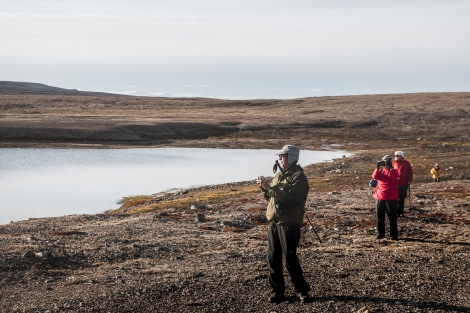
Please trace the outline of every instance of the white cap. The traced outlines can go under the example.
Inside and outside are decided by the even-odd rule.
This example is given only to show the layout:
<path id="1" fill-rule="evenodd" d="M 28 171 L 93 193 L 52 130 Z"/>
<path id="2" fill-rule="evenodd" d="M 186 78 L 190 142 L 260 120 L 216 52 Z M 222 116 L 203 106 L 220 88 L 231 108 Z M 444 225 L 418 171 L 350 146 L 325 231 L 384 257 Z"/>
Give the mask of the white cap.
<path id="1" fill-rule="evenodd" d="M 291 164 L 297 162 L 299 158 L 300 150 L 297 146 L 291 145 L 285 145 L 280 152 L 276 153 L 276 155 L 288 154 L 288 164 Z"/>
<path id="2" fill-rule="evenodd" d="M 396 151 L 395 154 L 395 156 L 399 156 L 404 157 L 404 152 L 402 151 Z"/>

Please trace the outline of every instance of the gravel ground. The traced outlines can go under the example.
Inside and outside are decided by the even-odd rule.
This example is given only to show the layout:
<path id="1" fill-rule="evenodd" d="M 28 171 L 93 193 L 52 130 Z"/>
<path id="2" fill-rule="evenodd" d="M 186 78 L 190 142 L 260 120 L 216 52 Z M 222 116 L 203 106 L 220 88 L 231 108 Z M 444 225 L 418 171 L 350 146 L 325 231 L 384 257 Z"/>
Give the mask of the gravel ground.
<path id="1" fill-rule="evenodd" d="M 306 173 L 311 187 L 307 204 L 307 213 L 320 237 L 320 242 L 305 219 L 299 254 L 306 278 L 312 285 L 311 298 L 302 305 L 292 292 L 292 287 L 286 275 L 288 299 L 280 304 L 269 304 L 266 300 L 269 293 L 266 259 L 266 221 L 264 217 L 266 202 L 252 181 L 197 188 L 150 201 L 170 204 L 203 191 L 217 191 L 217 198 L 176 205 L 144 213 L 133 213 L 140 208 L 131 205 L 117 211 L 94 215 L 77 215 L 27 220 L 0 225 L 0 312 L 388 312 L 470 312 L 470 196 L 469 93 L 428 94 L 309 98 L 282 101 L 274 100 L 230 101 L 203 99 L 171 99 L 123 97 L 0 96 L 0 147 L 28 146 L 95 147 L 154 145 L 232 148 L 278 148 L 287 143 L 299 144 L 303 149 L 329 148 L 331 144 L 352 152 L 355 156 L 306 167 Z M 377 159 L 396 150 L 404 150 L 406 158 L 412 162 L 416 177 L 404 216 L 398 220 L 399 240 L 376 240 L 374 204 L 368 182 Z M 429 170 L 437 159 L 443 169 L 443 182 L 431 183 Z M 295 112 L 296 118 L 285 120 Z"/>
<path id="2" fill-rule="evenodd" d="M 288 300 L 276 305 L 265 302 L 269 292 L 265 258 L 266 244 L 265 202 L 260 193 L 234 201 L 184 208 L 172 208 L 156 212 L 129 215 L 113 213 L 93 215 L 80 215 L 28 220 L 0 226 L 1 312 L 267 312 L 470 312 L 469 284 L 470 278 L 470 180 L 436 182 L 416 184 L 404 218 L 399 219 L 400 241 L 376 240 L 374 206 L 370 188 L 353 188 L 349 190 L 317 191 L 310 192 L 308 213 L 321 239 L 321 244 L 305 220 L 299 253 L 306 277 L 312 286 L 311 300 L 304 304 L 299 303 L 288 281 Z M 251 183 L 246 182 L 230 186 L 232 190 Z"/>

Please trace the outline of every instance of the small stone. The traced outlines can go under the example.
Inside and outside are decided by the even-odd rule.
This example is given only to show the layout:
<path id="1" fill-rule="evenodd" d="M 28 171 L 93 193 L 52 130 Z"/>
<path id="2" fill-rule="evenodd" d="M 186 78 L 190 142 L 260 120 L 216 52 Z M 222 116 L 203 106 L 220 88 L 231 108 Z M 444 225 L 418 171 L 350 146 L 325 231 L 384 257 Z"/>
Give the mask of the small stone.
<path id="1" fill-rule="evenodd" d="M 24 252 L 23 257 L 28 258 L 34 258 L 36 256 L 34 252 L 30 251 L 29 251 L 25 253 Z"/>
<path id="2" fill-rule="evenodd" d="M 199 213 L 198 215 L 197 213 L 196 221 L 199 222 L 204 222 L 205 220 L 205 214 L 201 213 Z"/>
<path id="3" fill-rule="evenodd" d="M 39 258 L 55 258 L 57 256 L 54 252 L 50 251 L 40 251 L 42 252 L 38 252 L 34 253 L 35 256 Z"/>

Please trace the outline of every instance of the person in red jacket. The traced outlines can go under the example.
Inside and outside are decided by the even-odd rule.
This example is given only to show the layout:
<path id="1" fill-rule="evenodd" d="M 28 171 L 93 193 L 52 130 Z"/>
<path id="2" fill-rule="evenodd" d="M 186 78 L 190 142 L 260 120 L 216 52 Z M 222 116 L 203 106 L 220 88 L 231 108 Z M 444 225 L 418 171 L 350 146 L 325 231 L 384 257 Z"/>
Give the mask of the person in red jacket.
<path id="1" fill-rule="evenodd" d="M 392 159 L 390 155 L 385 155 L 382 160 L 377 162 L 376 168 L 372 174 L 373 179 L 377 180 L 377 184 L 372 195 L 377 200 L 376 204 L 377 214 L 377 239 L 381 239 L 385 237 L 385 215 L 387 214 L 390 226 L 390 238 L 393 240 L 398 240 L 397 212 L 398 192 L 397 186 L 398 182 L 398 171 L 393 168 L 392 163 Z"/>
<path id="2" fill-rule="evenodd" d="M 413 180 L 413 170 L 411 165 L 408 161 L 404 159 L 404 152 L 400 151 L 395 151 L 395 160 L 392 162 L 393 168 L 397 170 L 399 175 L 398 182 L 398 195 L 399 201 L 398 199 L 397 216 L 404 216 L 404 205 L 408 190 L 409 186 Z"/>

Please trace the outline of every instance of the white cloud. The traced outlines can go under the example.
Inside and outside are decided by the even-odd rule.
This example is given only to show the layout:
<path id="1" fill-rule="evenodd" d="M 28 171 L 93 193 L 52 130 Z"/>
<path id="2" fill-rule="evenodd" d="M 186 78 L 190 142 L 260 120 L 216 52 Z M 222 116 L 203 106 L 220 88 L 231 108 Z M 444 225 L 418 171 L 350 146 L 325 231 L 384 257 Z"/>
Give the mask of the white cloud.
<path id="1" fill-rule="evenodd" d="M 165 97 L 170 97 L 172 96 L 171 93 L 170 93 L 163 91 L 164 92 L 159 91 L 157 92 L 153 92 L 149 94 L 148 95 L 148 96 Z"/>
<path id="2" fill-rule="evenodd" d="M 111 92 L 114 93 L 126 95 L 138 95 L 138 90 L 136 89 L 132 90 L 128 90 L 115 92 Z"/>
<path id="3" fill-rule="evenodd" d="M 392 1 L 339 1 L 296 0 L 290 1 L 256 0 L 248 1 L 184 0 L 162 1 L 138 0 L 132 2 L 121 0 L 81 1 L 77 2 L 53 0 L 16 0 L 2 4 L 0 15 L 0 39 L 4 48 L 0 50 L 0 79 L 11 80 L 11 76 L 33 78 L 37 81 L 65 81 L 65 77 L 78 77 L 83 81 L 89 72 L 97 72 L 96 84 L 103 85 L 111 80 L 120 85 L 101 87 L 96 85 L 95 89 L 108 90 L 130 89 L 128 92 L 145 93 L 140 86 L 165 75 L 173 85 L 160 81 L 156 88 L 181 93 L 192 89 L 198 94 L 214 94 L 215 88 L 240 89 L 236 94 L 255 94 L 249 85 L 270 85 L 264 89 L 277 95 L 290 89 L 287 85 L 293 80 L 297 83 L 295 90 L 311 93 L 308 86 L 323 86 L 319 93 L 328 92 L 315 73 L 331 71 L 342 77 L 360 76 L 372 71 L 390 76 L 390 72 L 399 71 L 413 74 L 436 69 L 446 72 L 457 81 L 456 71 L 461 71 L 459 80 L 467 79 L 470 68 L 470 42 L 465 39 L 470 31 L 470 3 L 466 1 L 426 1 L 422 0 Z M 134 82 L 134 87 L 121 87 L 120 81 Z M 71 88 L 84 89 L 79 85 L 74 87 L 70 78 Z M 194 74 L 189 80 L 186 76 L 191 70 Z M 252 80 L 251 76 L 264 77 Z M 369 84 L 377 83 L 376 77 Z M 290 78 L 282 77 L 286 72 Z M 219 73 L 226 81 L 219 79 Z"/>

